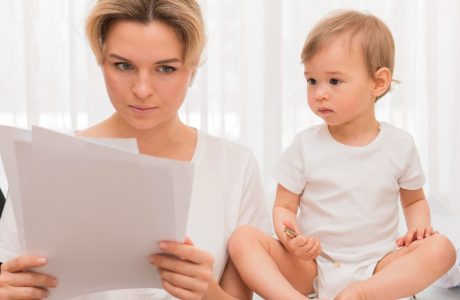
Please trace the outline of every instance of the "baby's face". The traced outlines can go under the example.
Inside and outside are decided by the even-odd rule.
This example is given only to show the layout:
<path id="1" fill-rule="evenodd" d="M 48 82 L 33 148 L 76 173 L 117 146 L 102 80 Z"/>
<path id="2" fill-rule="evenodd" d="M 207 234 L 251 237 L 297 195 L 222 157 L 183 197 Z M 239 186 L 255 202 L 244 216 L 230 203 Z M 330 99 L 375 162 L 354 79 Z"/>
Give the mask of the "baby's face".
<path id="1" fill-rule="evenodd" d="M 374 81 L 369 75 L 367 71 L 363 53 L 360 46 L 346 36 L 334 39 L 326 44 L 309 60 L 304 65 L 304 72 L 307 83 L 307 91 L 308 103 L 312 111 L 321 118 L 329 125 L 340 125 L 363 121 L 371 118 L 375 119 L 374 112 L 374 106 L 375 96 L 373 95 Z"/>

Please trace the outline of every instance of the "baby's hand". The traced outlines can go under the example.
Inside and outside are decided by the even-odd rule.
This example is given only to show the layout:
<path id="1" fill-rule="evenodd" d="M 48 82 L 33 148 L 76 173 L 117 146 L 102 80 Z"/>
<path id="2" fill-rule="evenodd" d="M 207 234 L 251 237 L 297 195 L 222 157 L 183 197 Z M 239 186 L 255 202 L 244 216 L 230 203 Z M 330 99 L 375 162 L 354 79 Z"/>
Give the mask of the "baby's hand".
<path id="1" fill-rule="evenodd" d="M 413 242 L 417 240 L 421 240 L 435 234 L 439 233 L 433 229 L 430 225 L 427 226 L 420 226 L 415 229 L 408 230 L 408 232 L 403 236 L 399 237 L 396 241 L 396 245 L 399 247 L 406 247 L 410 245 Z"/>
<path id="2" fill-rule="evenodd" d="M 304 260 L 312 260 L 316 258 L 322 251 L 320 243 L 319 238 L 315 237 L 308 237 L 304 235 L 299 235 L 294 238 L 287 241 L 286 245 L 285 245 L 289 252 L 293 254 L 298 258 Z"/>
<path id="3" fill-rule="evenodd" d="M 298 258 L 304 260 L 312 260 L 316 258 L 322 251 L 320 243 L 319 238 L 315 237 L 308 237 L 302 234 L 297 231 L 291 228 L 295 228 L 290 224 L 284 221 L 284 225 L 287 230 L 284 230 L 288 239 L 284 244 L 287 250 Z"/>

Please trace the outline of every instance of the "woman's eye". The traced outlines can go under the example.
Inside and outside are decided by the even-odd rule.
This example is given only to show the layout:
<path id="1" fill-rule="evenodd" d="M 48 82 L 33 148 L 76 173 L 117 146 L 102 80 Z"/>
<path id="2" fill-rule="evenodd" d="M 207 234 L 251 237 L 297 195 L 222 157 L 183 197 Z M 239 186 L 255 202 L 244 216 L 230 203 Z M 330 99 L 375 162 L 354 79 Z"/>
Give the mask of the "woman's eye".
<path id="1" fill-rule="evenodd" d="M 308 78 L 307 81 L 308 84 L 311 85 L 315 85 L 316 83 L 316 79 L 310 78 Z"/>
<path id="2" fill-rule="evenodd" d="M 125 62 L 121 62 L 119 63 L 115 63 L 116 68 L 123 71 L 128 70 L 129 70 L 133 69 L 133 65 L 129 63 Z"/>
<path id="3" fill-rule="evenodd" d="M 333 78 L 331 79 L 330 80 L 330 84 L 335 85 L 337 85 L 341 83 L 341 80 Z"/>
<path id="4" fill-rule="evenodd" d="M 164 65 L 166 66 L 161 66 L 159 67 L 159 71 L 162 73 L 171 73 L 175 71 L 176 69 L 175 67 Z"/>

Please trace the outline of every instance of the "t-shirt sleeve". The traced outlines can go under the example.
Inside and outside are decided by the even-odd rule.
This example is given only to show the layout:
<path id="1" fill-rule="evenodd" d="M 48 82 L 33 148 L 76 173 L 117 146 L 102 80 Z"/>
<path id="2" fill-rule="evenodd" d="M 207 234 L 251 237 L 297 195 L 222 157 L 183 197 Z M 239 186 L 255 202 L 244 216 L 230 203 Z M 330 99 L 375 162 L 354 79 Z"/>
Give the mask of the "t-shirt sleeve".
<path id="1" fill-rule="evenodd" d="M 305 175 L 305 169 L 300 137 L 298 135 L 291 145 L 282 153 L 281 157 L 275 167 L 273 172 L 273 176 L 275 180 L 285 188 L 291 192 L 300 195 L 303 191 L 306 185 Z"/>
<path id="2" fill-rule="evenodd" d="M 414 142 L 411 137 L 410 143 L 410 147 L 406 159 L 406 163 L 404 167 L 403 171 L 398 181 L 400 187 L 406 189 L 411 190 L 415 190 L 420 188 L 424 186 L 425 181 L 425 177 L 422 168 L 419 155 Z"/>
<path id="3" fill-rule="evenodd" d="M 267 233 L 271 233 L 272 229 L 270 217 L 265 196 L 263 185 L 261 179 L 260 171 L 255 157 L 254 157 L 251 152 L 245 172 L 245 176 L 244 185 L 238 219 L 238 226 L 245 225 L 252 225 Z"/>
<path id="4" fill-rule="evenodd" d="M 5 204 L 4 210 L 0 219 L 0 262 L 5 262 L 19 255 L 20 251 L 16 221 L 14 217 L 12 206 L 10 198 L 7 198 Z"/>

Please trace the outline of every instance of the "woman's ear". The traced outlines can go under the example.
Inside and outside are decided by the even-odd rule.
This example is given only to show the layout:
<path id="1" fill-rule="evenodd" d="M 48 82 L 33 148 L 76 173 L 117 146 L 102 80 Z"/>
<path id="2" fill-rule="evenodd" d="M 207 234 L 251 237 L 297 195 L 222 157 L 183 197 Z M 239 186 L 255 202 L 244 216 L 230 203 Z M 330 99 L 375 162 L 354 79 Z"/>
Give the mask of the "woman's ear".
<path id="1" fill-rule="evenodd" d="M 381 67 L 375 72 L 374 77 L 374 84 L 373 95 L 377 98 L 378 98 L 384 94 L 389 88 L 392 80 L 392 76 L 391 72 L 388 68 L 384 67 Z"/>
<path id="2" fill-rule="evenodd" d="M 192 87 L 193 83 L 195 79 L 197 70 L 196 69 L 192 72 L 189 84 L 189 87 Z"/>

